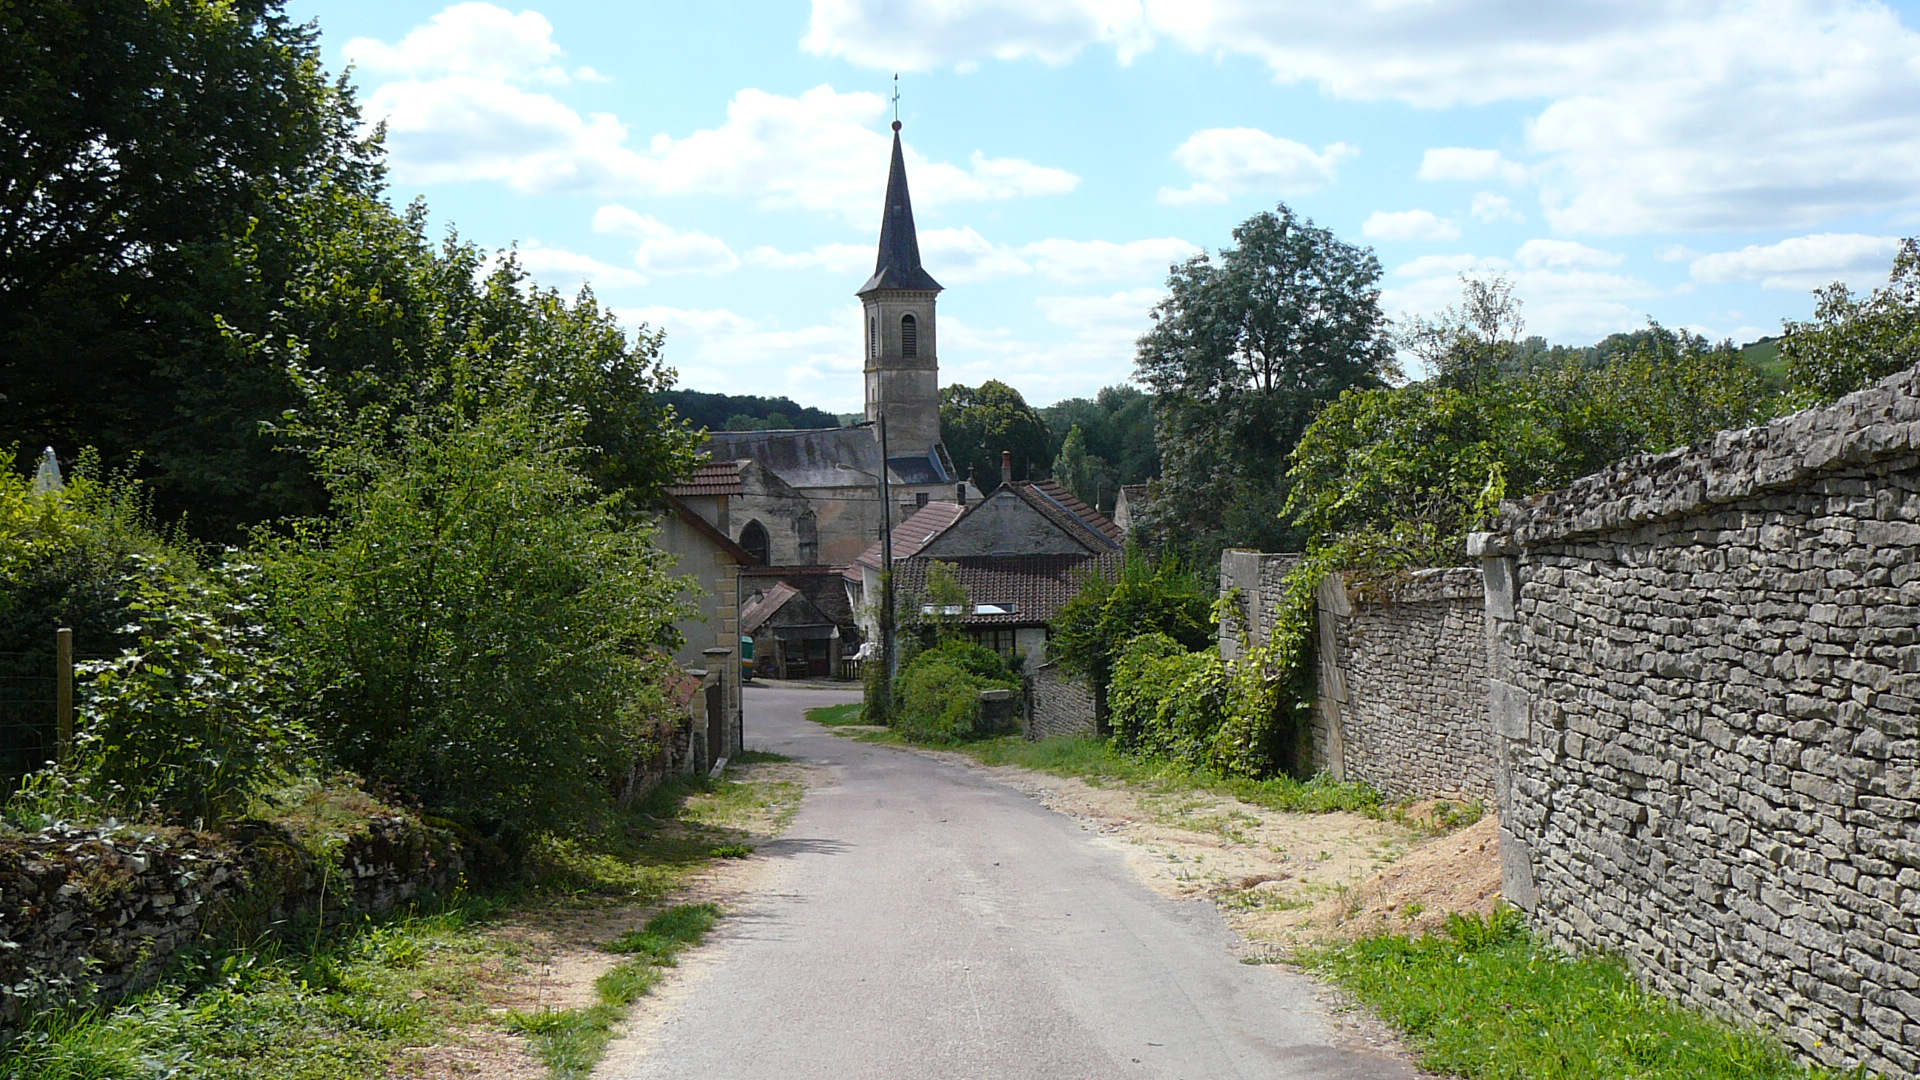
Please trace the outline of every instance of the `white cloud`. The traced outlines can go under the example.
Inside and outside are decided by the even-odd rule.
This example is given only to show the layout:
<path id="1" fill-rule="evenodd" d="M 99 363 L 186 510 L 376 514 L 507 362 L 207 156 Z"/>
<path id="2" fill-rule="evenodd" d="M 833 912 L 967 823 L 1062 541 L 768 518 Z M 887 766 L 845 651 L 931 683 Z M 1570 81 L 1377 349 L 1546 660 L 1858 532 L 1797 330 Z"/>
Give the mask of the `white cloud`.
<path id="1" fill-rule="evenodd" d="M 1657 248 L 1654 253 L 1654 257 L 1660 262 L 1673 262 L 1686 261 L 1698 257 L 1700 253 L 1682 244 L 1669 244 Z"/>
<path id="2" fill-rule="evenodd" d="M 875 262 L 876 252 L 872 244 L 831 243 L 817 246 L 807 251 L 787 253 L 770 246 L 761 246 L 748 250 L 744 257 L 748 264 L 777 270 L 814 269 L 837 275 L 849 275 L 859 272 L 870 272 Z"/>
<path id="3" fill-rule="evenodd" d="M 1164 203 L 1222 202 L 1235 193 L 1266 192 L 1288 195 L 1307 192 L 1333 182 L 1338 162 L 1359 152 L 1354 147 L 1336 141 L 1317 153 L 1306 145 L 1253 128 L 1214 128 L 1197 132 L 1174 150 L 1172 158 L 1196 178 L 1196 183 L 1185 189 L 1162 188 L 1158 199 Z"/>
<path id="4" fill-rule="evenodd" d="M 1522 183 L 1527 177 L 1527 170 L 1525 166 L 1507 159 L 1497 150 L 1446 147 L 1426 149 L 1416 178 L 1427 181 L 1502 179 L 1510 183 Z"/>
<path id="5" fill-rule="evenodd" d="M 1535 268 L 1601 267 L 1618 265 L 1626 259 L 1623 254 L 1605 251 L 1572 241 L 1536 238 L 1525 241 L 1516 251 L 1515 259 L 1522 267 Z"/>
<path id="6" fill-rule="evenodd" d="M 1413 278 L 1446 277 L 1452 278 L 1462 273 L 1477 271 L 1496 271 L 1511 268 L 1511 262 L 1495 257 L 1483 257 L 1464 253 L 1460 254 L 1433 254 L 1421 256 L 1394 268 L 1393 275 Z"/>
<path id="7" fill-rule="evenodd" d="M 1455 224 L 1428 211 L 1418 209 L 1398 212 L 1378 211 L 1371 214 L 1362 225 L 1362 234 L 1369 238 L 1387 241 L 1438 241 L 1458 238 L 1461 232 Z"/>
<path id="8" fill-rule="evenodd" d="M 574 293 L 583 284 L 592 285 L 598 290 L 633 287 L 647 283 L 646 276 L 634 270 L 611 265 L 590 256 L 544 245 L 536 241 L 519 247 L 515 253 L 519 264 L 528 271 L 540 286 L 554 288 L 564 293 Z"/>
<path id="9" fill-rule="evenodd" d="M 765 326 L 730 310 L 647 307 L 616 310 L 615 315 L 630 325 L 645 324 L 666 330 L 665 359 L 678 372 L 680 385 L 700 389 L 791 396 L 802 403 L 839 411 L 852 411 L 862 407 L 863 387 L 859 346 L 860 308 L 854 303 L 838 309 L 830 323 L 789 329 Z"/>
<path id="10" fill-rule="evenodd" d="M 1395 319 L 1432 314 L 1459 302 L 1461 291 L 1460 273 L 1501 272 L 1513 282 L 1515 297 L 1522 301 L 1527 334 L 1539 334 L 1559 343 L 1587 344 L 1611 332 L 1636 329 L 1646 323 L 1646 302 L 1664 295 L 1660 288 L 1630 275 L 1580 267 L 1514 267 L 1510 261 L 1494 257 L 1459 254 L 1426 256 L 1395 269 L 1395 277 L 1411 280 L 1382 291 L 1381 306 Z"/>
<path id="11" fill-rule="evenodd" d="M 1839 279 L 1855 286 L 1884 280 L 1900 242 L 1897 238 L 1857 234 L 1824 233 L 1793 238 L 1766 245 L 1751 245 L 1736 251 L 1708 254 L 1693 260 L 1690 275 L 1697 281 L 1711 283 L 1759 279 L 1764 289 L 1814 289 Z"/>
<path id="12" fill-rule="evenodd" d="M 488 79 L 566 83 L 571 76 L 558 62 L 564 52 L 552 39 L 553 27 L 541 14 L 526 10 L 517 15 L 489 3 L 468 2 L 451 5 L 408 33 L 400 42 L 391 45 L 371 38 L 353 38 L 342 49 L 345 60 L 367 71 L 413 77 L 469 76 Z M 588 67 L 572 75 L 590 82 L 602 78 Z"/>
<path id="13" fill-rule="evenodd" d="M 1066 62 L 1086 46 L 1097 42 L 1113 44 L 1124 61 L 1150 45 L 1138 0 L 942 0 L 932 3 L 898 3 L 891 0 L 814 0 L 809 29 L 801 45 L 812 53 L 841 57 L 872 69 L 917 71 L 950 65 L 966 65 L 983 56 L 1006 60 L 1033 58 L 1052 65 Z"/>
<path id="14" fill-rule="evenodd" d="M 688 273 L 717 274 L 736 269 L 742 261 L 723 240 L 704 233 L 678 230 L 649 215 L 643 215 L 624 206 L 604 205 L 597 210 L 592 223 L 594 231 L 640 238 L 641 243 L 634 253 L 634 262 L 646 271 L 661 274 Z"/>
<path id="15" fill-rule="evenodd" d="M 815 0 L 808 48 L 887 71 L 902 60 L 924 67 L 968 64 L 992 57 L 1061 60 L 1088 46 L 1107 43 L 1124 59 L 1162 39 L 1202 55 L 1241 54 L 1263 61 L 1281 83 L 1309 82 L 1332 96 L 1361 100 L 1394 99 L 1429 109 L 1517 101 L 1538 109 L 1521 131 L 1551 224 L 1563 232 L 1628 233 L 1673 229 L 1796 227 L 1852 212 L 1895 212 L 1920 205 L 1920 112 L 1920 36 L 1892 6 L 1872 0 L 1633 0 L 1552 7 L 1549 15 L 1511 0 L 1435 0 L 1332 4 L 1317 0 Z"/>
<path id="16" fill-rule="evenodd" d="M 1481 191 L 1474 195 L 1471 205 L 1470 213 L 1474 219 L 1485 222 L 1513 221 L 1520 222 L 1525 220 L 1524 215 L 1514 207 L 1511 198 L 1493 192 Z"/>
<path id="17" fill-rule="evenodd" d="M 1043 275 L 1057 281 L 1073 284 L 1110 280 L 1163 280 L 1170 266 L 1200 253 L 1200 248 L 1180 238 L 1165 237 L 1118 243 L 1100 240 L 1078 241 L 1054 238 L 1030 243 L 1020 248 L 1020 253 Z"/>
<path id="18" fill-rule="evenodd" d="M 368 120 L 385 119 L 394 178 L 404 183 L 498 182 L 529 193 L 590 192 L 620 196 L 729 195 L 756 199 L 763 206 L 827 211 L 855 224 L 871 225 L 878 218 L 890 141 L 880 124 L 888 109 L 879 94 L 839 93 L 825 84 L 791 97 L 748 88 L 733 96 L 724 123 L 680 137 L 658 133 L 641 145 L 618 116 L 606 113 L 582 115 L 550 94 L 527 89 L 505 76 L 457 72 L 438 77 L 404 79 L 380 85 L 365 98 Z M 1070 193 L 1080 178 L 1062 169 L 975 151 L 964 165 L 927 159 L 907 146 L 915 199 L 923 208 L 952 203 Z"/>

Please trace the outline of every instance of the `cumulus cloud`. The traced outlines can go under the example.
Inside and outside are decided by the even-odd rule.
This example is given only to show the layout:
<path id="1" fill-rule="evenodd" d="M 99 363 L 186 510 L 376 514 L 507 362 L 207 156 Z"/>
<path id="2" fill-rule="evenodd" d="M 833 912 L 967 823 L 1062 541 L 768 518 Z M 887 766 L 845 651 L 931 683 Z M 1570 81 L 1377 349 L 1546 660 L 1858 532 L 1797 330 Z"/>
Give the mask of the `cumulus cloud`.
<path id="1" fill-rule="evenodd" d="M 923 67 L 971 64 L 991 57 L 1061 60 L 1088 46 L 1106 44 L 1125 58 L 1159 40 L 1199 53 L 1248 55 L 1266 63 L 1278 82 L 1311 82 L 1330 95 L 1359 100 L 1394 99 L 1429 109 L 1517 101 L 1538 109 L 1520 132 L 1552 226 L 1563 231 L 1618 233 L 1729 227 L 1796 227 L 1846 213 L 1913 209 L 1920 186 L 1920 115 L 1907 104 L 1920 98 L 1920 33 L 1902 24 L 1899 10 L 1874 0 L 1629 0 L 1556 7 L 1548 18 L 1504 0 L 1433 0 L 1421 3 L 1328 4 L 1314 0 L 887 0 L 815 0 L 808 48 L 885 70 L 904 54 Z M 1443 173 L 1472 165 L 1465 157 L 1440 158 L 1432 166 Z"/>
<path id="2" fill-rule="evenodd" d="M 1426 149 L 1417 175 L 1418 179 L 1427 181 L 1501 179 L 1511 183 L 1521 183 L 1527 178 L 1526 166 L 1509 160 L 1495 150 L 1448 147 Z"/>
<path id="3" fill-rule="evenodd" d="M 1622 254 L 1605 251 L 1572 241 L 1536 238 L 1524 242 L 1516 251 L 1514 258 L 1520 265 L 1530 268 L 1602 267 L 1619 265 L 1626 257 Z"/>
<path id="4" fill-rule="evenodd" d="M 519 263 L 541 286 L 554 288 L 564 293 L 575 293 L 581 285 L 592 285 L 599 291 L 644 285 L 648 280 L 645 275 L 634 270 L 609 264 L 587 255 L 544 245 L 536 241 L 517 248 L 515 253 Z"/>
<path id="5" fill-rule="evenodd" d="M 1122 242 L 1050 238 L 1019 245 L 994 243 L 970 227 L 923 230 L 918 234 L 924 264 L 944 285 L 1032 274 L 1071 285 L 1103 281 L 1135 281 L 1163 278 L 1169 266 L 1201 252 L 1199 247 L 1181 239 L 1169 237 Z M 822 269 L 846 273 L 870 268 L 876 255 L 871 245 L 829 244 L 805 252 L 783 253 L 771 247 L 754 248 L 745 255 L 748 263 L 775 269 Z"/>
<path id="6" fill-rule="evenodd" d="M 347 61 L 366 71 L 417 78 L 455 75 L 523 82 L 564 83 L 573 79 L 598 82 L 602 77 L 588 67 L 570 74 L 558 61 L 565 53 L 552 39 L 553 27 L 541 14 L 530 10 L 515 14 L 489 3 L 471 2 L 451 5 L 392 45 L 367 37 L 351 39 L 342 50 Z"/>
<path id="7" fill-rule="evenodd" d="M 1386 241 L 1438 241 L 1458 238 L 1461 232 L 1454 223 L 1425 210 L 1417 209 L 1397 212 L 1377 211 L 1371 214 L 1362 225 L 1362 234 L 1369 238 Z"/>
<path id="8" fill-rule="evenodd" d="M 1304 193 L 1333 182 L 1338 162 L 1359 152 L 1345 143 L 1332 143 L 1317 153 L 1306 145 L 1253 128 L 1216 128 L 1199 131 L 1174 150 L 1173 159 L 1196 178 L 1196 183 L 1185 189 L 1163 188 L 1158 195 L 1161 202 L 1171 204 L 1226 201 L 1231 195 L 1244 192 L 1261 192 L 1288 195 Z"/>
<path id="9" fill-rule="evenodd" d="M 819 270 L 838 275 L 849 275 L 863 271 L 872 271 L 876 257 L 875 248 L 869 244 L 829 243 L 801 252 L 783 252 L 771 246 L 759 246 L 747 251 L 744 257 L 748 264 L 776 270 Z"/>
<path id="10" fill-rule="evenodd" d="M 1696 281 L 1711 283 L 1758 279 L 1768 289 L 1815 289 L 1838 279 L 1857 286 L 1884 280 L 1900 242 L 1897 238 L 1858 234 L 1824 233 L 1792 238 L 1768 245 L 1751 245 L 1735 251 L 1710 254 L 1694 259 L 1689 270 Z"/>
<path id="11" fill-rule="evenodd" d="M 1515 208 L 1509 197 L 1492 192 L 1483 191 L 1475 194 L 1470 207 L 1471 216 L 1476 220 L 1490 223 L 1504 221 L 1520 222 L 1525 220 L 1525 215 Z"/>
<path id="12" fill-rule="evenodd" d="M 1612 332 L 1635 329 L 1645 324 L 1647 303 L 1664 295 L 1659 287 L 1631 275 L 1577 265 L 1517 265 L 1511 260 L 1462 253 L 1424 256 L 1394 269 L 1395 284 L 1382 291 L 1381 306 L 1395 319 L 1431 315 L 1460 301 L 1462 274 L 1503 273 L 1513 282 L 1515 297 L 1523 302 L 1527 334 L 1539 334 L 1561 343 L 1588 343 Z"/>
<path id="13" fill-rule="evenodd" d="M 1119 243 L 1100 240 L 1078 241 L 1054 238 L 1030 243 L 1020 248 L 1021 254 L 1043 275 L 1057 281 L 1073 284 L 1110 280 L 1164 279 L 1170 266 L 1200 253 L 1201 248 L 1182 239 L 1167 237 Z"/>
<path id="14" fill-rule="evenodd" d="M 870 92 L 840 93 L 825 84 L 790 97 L 748 87 L 732 97 L 722 124 L 678 136 L 662 132 L 642 140 L 614 113 L 582 114 L 550 93 L 553 84 L 599 77 L 586 68 L 569 74 L 554 62 L 561 55 L 545 19 L 532 11 L 515 15 L 483 3 L 451 6 L 395 44 L 356 38 L 348 50 L 368 70 L 396 75 L 365 96 L 367 119 L 384 121 L 394 178 L 403 183 L 499 182 L 528 193 L 596 193 L 618 197 L 717 194 L 754 198 L 762 205 L 822 211 L 866 225 L 878 218 L 890 138 L 883 128 L 886 100 Z M 964 164 L 928 159 L 906 147 L 916 201 L 923 206 L 1070 193 L 1080 180 L 1067 170 L 975 151 Z"/>
<path id="15" fill-rule="evenodd" d="M 736 269 L 742 261 L 723 240 L 700 232 L 678 230 L 652 217 L 618 205 L 604 205 L 597 210 L 592 223 L 595 231 L 638 238 L 642 242 L 633 255 L 635 263 L 648 272 L 660 274 L 691 273 L 716 274 Z"/>
<path id="16" fill-rule="evenodd" d="M 858 303 L 841 307 L 827 323 L 791 328 L 769 326 L 727 309 L 694 309 L 659 306 L 617 309 L 614 314 L 631 327 L 643 324 L 666 331 L 665 356 L 678 372 L 682 385 L 718 390 L 789 396 L 806 403 L 839 411 L 853 411 L 862 407 L 861 357 L 859 348 L 861 317 Z"/>

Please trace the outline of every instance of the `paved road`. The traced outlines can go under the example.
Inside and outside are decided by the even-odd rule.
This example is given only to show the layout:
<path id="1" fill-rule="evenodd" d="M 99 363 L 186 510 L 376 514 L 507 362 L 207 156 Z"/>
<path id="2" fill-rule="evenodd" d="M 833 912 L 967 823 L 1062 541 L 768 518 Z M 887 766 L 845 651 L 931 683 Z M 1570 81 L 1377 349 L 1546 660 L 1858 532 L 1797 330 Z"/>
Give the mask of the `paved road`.
<path id="1" fill-rule="evenodd" d="M 1236 962 L 1232 935 L 1209 903 L 1168 901 L 1141 884 L 1117 853 L 1068 819 L 975 771 L 834 736 L 800 717 L 804 708 L 854 699 L 842 693 L 756 687 L 747 692 L 747 744 L 823 765 L 828 778 L 810 790 L 787 836 L 760 849 L 775 858 L 767 888 L 745 910 L 731 913 L 641 1057 L 618 1062 L 623 1078 L 959 1080 L 1143 1077 L 1224 1080 L 1231 1078 L 1409 1078 L 1415 1074 L 1390 1059 L 1334 1048 L 1328 1023 L 1307 979 Z"/>

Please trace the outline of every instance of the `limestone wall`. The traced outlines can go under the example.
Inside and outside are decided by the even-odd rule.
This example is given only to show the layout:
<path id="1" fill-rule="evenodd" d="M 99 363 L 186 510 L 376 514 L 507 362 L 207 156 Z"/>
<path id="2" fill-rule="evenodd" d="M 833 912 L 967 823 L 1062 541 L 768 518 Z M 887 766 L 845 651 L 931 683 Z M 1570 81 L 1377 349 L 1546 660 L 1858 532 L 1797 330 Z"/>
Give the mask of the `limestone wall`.
<path id="1" fill-rule="evenodd" d="M 1841 402 L 1665 455 L 1630 460 L 1551 495 L 1506 507 L 1498 531 L 1474 541 L 1483 562 L 1493 658 L 1489 708 L 1500 761 L 1499 802 L 1507 898 L 1529 911 L 1533 924 L 1567 946 L 1620 952 L 1649 984 L 1694 1004 L 1778 1030 L 1816 1060 L 1907 1078 L 1920 1071 L 1920 378 L 1910 371 Z"/>
<path id="2" fill-rule="evenodd" d="M 1026 710 L 1024 733 L 1030 741 L 1058 735 L 1094 735 L 1097 731 L 1095 696 L 1086 680 L 1068 676 L 1053 664 L 1030 666 L 1026 678 Z"/>
<path id="3" fill-rule="evenodd" d="M 322 912 L 329 920 L 352 913 L 381 913 L 425 891 L 451 892 L 464 866 L 460 850 L 452 836 L 400 816 L 377 816 L 345 839 L 330 870 L 289 835 L 264 825 L 244 826 L 232 837 L 58 826 L 36 833 L 0 839 L 0 1037 L 16 1026 L 24 1011 L 42 1002 L 107 1001 L 152 984 L 175 949 L 198 939 L 214 926 L 263 928 L 296 912 Z"/>
<path id="4" fill-rule="evenodd" d="M 1319 611 L 1317 731 L 1314 746 L 1318 764 L 1340 779 L 1369 783 L 1391 798 L 1451 797 L 1490 802 L 1494 792 L 1494 761 L 1486 707 L 1487 649 L 1480 572 L 1470 568 L 1422 570 L 1405 580 L 1362 590 L 1332 576 L 1318 590 Z"/>
<path id="5" fill-rule="evenodd" d="M 1220 593 L 1223 598 L 1237 598 L 1237 602 L 1229 609 L 1220 634 L 1220 648 L 1223 659 L 1231 660 L 1240 656 L 1249 643 L 1263 643 L 1270 639 L 1274 629 L 1274 613 L 1282 594 L 1283 579 L 1303 557 L 1298 553 L 1267 553 L 1235 549 L 1222 552 L 1220 567 Z"/>

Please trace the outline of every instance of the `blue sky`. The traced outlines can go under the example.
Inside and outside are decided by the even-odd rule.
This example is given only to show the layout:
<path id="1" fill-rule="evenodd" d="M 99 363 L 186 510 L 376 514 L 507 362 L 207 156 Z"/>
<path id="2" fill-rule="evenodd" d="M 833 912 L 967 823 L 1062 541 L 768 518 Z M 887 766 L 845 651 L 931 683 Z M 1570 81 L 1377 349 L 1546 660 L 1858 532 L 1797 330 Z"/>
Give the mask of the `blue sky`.
<path id="1" fill-rule="evenodd" d="M 329 67 L 353 72 L 367 117 L 388 120 L 395 201 L 425 196 L 437 222 L 491 248 L 515 245 L 540 282 L 571 292 L 584 280 L 627 321 L 666 328 L 668 360 L 692 389 L 773 394 L 844 412 L 860 408 L 860 320 L 853 292 L 870 272 L 884 182 L 895 71 L 924 260 L 941 283 L 942 383 L 1007 380 L 1040 405 L 1124 380 L 1171 261 L 1228 244 L 1233 225 L 1281 200 L 1351 242 L 1373 246 L 1385 268 L 1383 304 L 1394 315 L 1431 313 L 1458 299 L 1460 272 L 1508 273 L 1531 332 L 1574 345 L 1655 320 L 1745 342 L 1812 313 L 1811 288 L 1837 278 L 1862 287 L 1884 282 L 1898 237 L 1920 234 L 1920 0 L 1892 5 L 1841 0 L 1355 0 L 814 0 L 810 3 L 424 3 L 413 0 L 291 0 L 289 14 L 318 22 Z"/>

